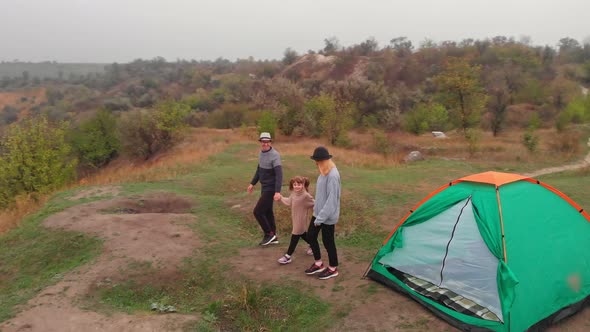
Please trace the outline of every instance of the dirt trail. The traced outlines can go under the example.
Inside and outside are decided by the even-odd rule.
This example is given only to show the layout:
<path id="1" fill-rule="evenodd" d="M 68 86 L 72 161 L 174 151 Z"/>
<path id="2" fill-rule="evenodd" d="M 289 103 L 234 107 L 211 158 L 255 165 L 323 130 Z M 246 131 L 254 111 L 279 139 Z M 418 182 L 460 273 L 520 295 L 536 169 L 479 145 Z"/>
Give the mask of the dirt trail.
<path id="1" fill-rule="evenodd" d="M 118 313 L 108 315 L 85 308 L 82 299 L 95 285 L 120 281 L 122 277 L 120 272 L 131 264 L 146 263 L 162 271 L 174 271 L 182 258 L 191 255 L 193 250 L 201 244 L 187 224 L 195 221 L 192 214 L 175 212 L 188 212 L 189 202 L 174 196 L 167 195 L 167 197 L 148 197 L 144 199 L 132 199 L 118 198 L 75 206 L 50 217 L 43 222 L 46 227 L 78 231 L 97 236 L 104 239 L 103 253 L 91 264 L 87 264 L 62 276 L 59 282 L 45 289 L 23 306 L 22 311 L 14 318 L 3 323 L 0 327 L 3 332 L 22 331 L 173 331 L 181 330 L 182 325 L 196 317 L 177 314 L 158 315 L 154 314 L 131 315 Z M 161 213 L 142 213 L 144 212 L 163 212 Z"/>
<path id="2" fill-rule="evenodd" d="M 533 178 L 543 175 L 561 172 L 569 170 L 573 170 L 582 168 L 590 166 L 590 153 L 588 153 L 582 161 L 568 165 L 559 166 L 547 168 L 542 169 L 528 173 L 522 175 L 526 176 Z M 590 140 L 589 138 L 587 145 L 590 147 Z"/>

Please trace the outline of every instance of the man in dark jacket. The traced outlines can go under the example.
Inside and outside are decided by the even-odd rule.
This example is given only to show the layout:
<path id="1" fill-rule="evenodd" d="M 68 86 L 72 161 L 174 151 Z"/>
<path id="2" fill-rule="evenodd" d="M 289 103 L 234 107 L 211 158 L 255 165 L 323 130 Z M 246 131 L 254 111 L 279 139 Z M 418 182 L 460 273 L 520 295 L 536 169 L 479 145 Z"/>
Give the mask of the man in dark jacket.
<path id="1" fill-rule="evenodd" d="M 261 183 L 261 195 L 253 211 L 255 217 L 264 233 L 264 236 L 259 245 L 266 246 L 270 244 L 279 244 L 276 232 L 276 227 L 273 206 L 274 200 L 280 200 L 281 196 L 282 177 L 283 177 L 280 155 L 271 145 L 272 140 L 269 132 L 261 132 L 259 139 L 261 146 L 261 151 L 259 155 L 259 162 L 255 173 L 247 189 L 248 193 L 252 192 L 255 185 L 259 182 Z"/>

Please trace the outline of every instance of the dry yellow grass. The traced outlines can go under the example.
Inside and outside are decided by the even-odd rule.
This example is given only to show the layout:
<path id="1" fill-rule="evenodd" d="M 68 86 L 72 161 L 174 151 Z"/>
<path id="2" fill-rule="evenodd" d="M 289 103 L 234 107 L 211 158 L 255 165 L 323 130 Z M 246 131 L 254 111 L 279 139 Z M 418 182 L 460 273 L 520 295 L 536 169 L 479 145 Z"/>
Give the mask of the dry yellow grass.
<path id="1" fill-rule="evenodd" d="M 213 154 L 222 152 L 229 145 L 247 139 L 242 131 L 236 130 L 225 130 L 202 128 L 197 128 L 190 131 L 185 140 L 166 153 L 157 156 L 147 161 L 139 161 L 119 160 L 114 162 L 98 172 L 90 176 L 80 180 L 80 185 L 100 185 L 126 182 L 149 181 L 173 178 L 186 172 L 187 170 L 184 166 L 204 161 Z"/>
<path id="2" fill-rule="evenodd" d="M 582 153 L 559 154 L 551 150 L 551 146 L 556 140 L 557 135 L 553 129 L 541 129 L 536 132 L 541 138 L 538 153 L 529 153 L 522 143 L 522 131 L 513 130 L 503 133 L 498 137 L 492 137 L 491 133 L 483 132 L 478 145 L 479 151 L 473 155 L 468 154 L 468 144 L 460 133 L 450 132 L 447 139 L 435 139 L 429 134 L 417 136 L 405 133 L 389 133 L 386 138 L 393 148 L 393 152 L 388 157 L 373 151 L 373 137 L 371 133 L 350 132 L 352 147 L 347 149 L 331 146 L 321 139 L 290 137 L 278 135 L 275 140 L 275 144 L 283 156 L 296 155 L 310 156 L 317 145 L 328 146 L 337 163 L 345 166 L 370 168 L 397 167 L 403 163 L 403 157 L 413 150 L 419 150 L 428 157 L 460 159 L 476 162 L 498 163 L 515 162 L 547 162 L 570 159 Z M 256 130 L 252 128 L 228 130 L 200 128 L 191 129 L 185 140 L 166 153 L 159 155 L 148 161 L 117 160 L 98 172 L 89 176 L 70 186 L 71 188 L 83 185 L 102 185 L 129 182 L 154 181 L 173 178 L 191 171 L 188 166 L 204 161 L 211 155 L 222 152 L 231 144 L 248 141 L 256 142 Z M 8 211 L 0 212 L 0 233 L 12 228 L 27 214 L 37 210 L 46 201 L 45 197 L 35 200 L 28 197 L 20 198 L 16 207 Z"/>
<path id="3" fill-rule="evenodd" d="M 0 110 L 9 105 L 15 107 L 21 111 L 20 118 L 24 117 L 30 109 L 32 107 L 40 104 L 46 101 L 46 88 L 29 88 L 23 90 L 11 92 L 0 92 Z M 27 100 L 23 100 L 24 97 Z"/>
<path id="4" fill-rule="evenodd" d="M 43 206 L 47 200 L 47 196 L 43 196 L 35 198 L 28 196 L 17 197 L 15 204 L 11 209 L 0 211 L 0 234 L 1 234 L 12 228 L 16 227 L 23 218 L 31 213 L 36 212 L 39 208 Z"/>
<path id="5" fill-rule="evenodd" d="M 192 129 L 186 139 L 167 153 L 145 162 L 137 161 L 119 160 L 106 167 L 98 172 L 80 180 L 79 182 L 62 189 L 69 189 L 84 185 L 103 185 L 116 183 L 150 181 L 173 178 L 188 171 L 184 166 L 200 162 L 207 159 L 210 155 L 221 152 L 230 144 L 248 139 L 243 131 L 233 130 L 222 130 L 200 128 Z M 25 216 L 38 210 L 46 201 L 51 194 L 35 198 L 27 197 L 18 198 L 15 206 L 7 210 L 0 212 L 0 234 L 16 226 Z"/>

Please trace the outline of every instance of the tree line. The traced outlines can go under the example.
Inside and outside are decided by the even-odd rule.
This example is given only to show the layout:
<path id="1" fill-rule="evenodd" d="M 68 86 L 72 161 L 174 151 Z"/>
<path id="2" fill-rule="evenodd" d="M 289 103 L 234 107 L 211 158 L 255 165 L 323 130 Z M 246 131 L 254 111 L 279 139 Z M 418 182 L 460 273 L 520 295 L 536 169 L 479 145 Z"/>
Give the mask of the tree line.
<path id="1" fill-rule="evenodd" d="M 327 38 L 322 49 L 301 54 L 287 47 L 281 60 L 259 61 L 252 58 L 231 61 L 222 58 L 212 61 L 181 60 L 169 62 L 162 58 L 107 65 L 100 74 L 36 81 L 27 76 L 2 79 L 0 89 L 14 89 L 39 86 L 46 89 L 46 99 L 30 109 L 27 118 L 19 120 L 19 108 L 7 104 L 0 114 L 1 143 L 0 148 L 0 206 L 8 206 L 16 195 L 49 191 L 85 172 L 102 167 L 121 154 L 146 159 L 168 148 L 178 140 L 185 126 L 227 128 L 255 125 L 269 131 L 279 130 L 286 135 L 324 137 L 332 144 L 346 147 L 352 144 L 347 136 L 350 129 L 372 130 L 382 151 L 388 150 L 384 133 L 391 131 L 407 131 L 418 135 L 428 131 L 456 129 L 471 141 L 477 140 L 478 131 L 487 130 L 498 136 L 510 125 L 528 129 L 522 141 L 532 152 L 536 147 L 535 128 L 553 126 L 563 132 L 570 124 L 590 122 L 590 101 L 583 88 L 590 83 L 590 45 L 567 37 L 560 39 L 556 47 L 532 45 L 527 41 L 498 36 L 490 39 L 435 42 L 426 39 L 416 47 L 405 37 L 392 38 L 388 45 L 381 46 L 372 38 L 344 48 L 335 37 Z"/>

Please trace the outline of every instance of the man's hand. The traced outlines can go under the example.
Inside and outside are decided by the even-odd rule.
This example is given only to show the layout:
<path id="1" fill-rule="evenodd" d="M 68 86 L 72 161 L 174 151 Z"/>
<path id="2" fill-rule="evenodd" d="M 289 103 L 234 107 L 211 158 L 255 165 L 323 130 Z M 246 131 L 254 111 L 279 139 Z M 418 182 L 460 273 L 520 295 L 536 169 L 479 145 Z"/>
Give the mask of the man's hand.
<path id="1" fill-rule="evenodd" d="M 280 196 L 282 195 L 278 192 L 274 194 L 274 200 L 276 201 L 280 200 L 282 196 Z"/>
<path id="2" fill-rule="evenodd" d="M 247 188 L 247 192 L 250 193 L 252 193 L 254 186 L 251 184 L 249 184 Z"/>

